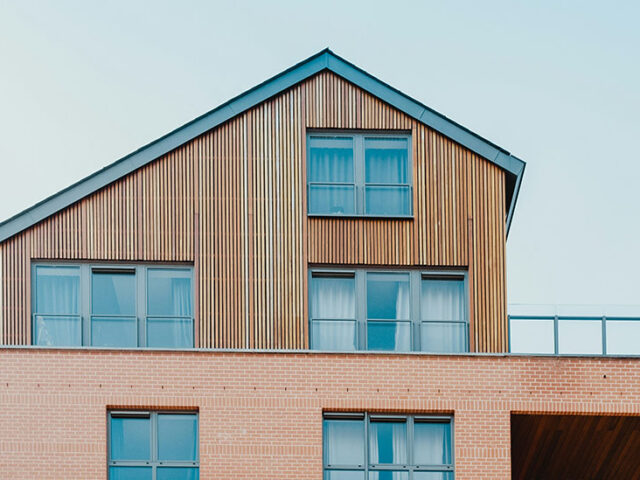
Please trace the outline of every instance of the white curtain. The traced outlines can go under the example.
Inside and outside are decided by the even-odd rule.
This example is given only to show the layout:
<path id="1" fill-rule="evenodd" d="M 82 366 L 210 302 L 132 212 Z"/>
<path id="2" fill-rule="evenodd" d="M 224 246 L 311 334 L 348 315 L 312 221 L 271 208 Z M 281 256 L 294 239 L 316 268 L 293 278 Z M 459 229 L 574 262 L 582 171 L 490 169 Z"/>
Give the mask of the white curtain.
<path id="1" fill-rule="evenodd" d="M 182 316 L 191 316 L 191 280 L 188 278 L 171 278 L 172 312 L 167 313 L 171 315 Z M 172 331 L 169 337 L 173 338 L 176 347 L 188 347 L 193 346 L 193 324 L 192 320 L 188 320 L 177 318 L 172 322 Z"/>
<path id="2" fill-rule="evenodd" d="M 464 303 L 463 280 L 448 280 L 424 279 L 422 284 L 421 307 L 422 320 L 449 321 L 460 320 L 464 320 Z"/>
<path id="3" fill-rule="evenodd" d="M 353 466 L 364 465 L 364 422 L 361 420 L 325 420 L 325 426 L 327 463 L 331 465 Z"/>
<path id="4" fill-rule="evenodd" d="M 406 139 L 366 139 L 365 144 L 365 181 L 368 183 L 407 183 L 408 178 L 407 171 L 408 162 L 407 145 Z"/>
<path id="5" fill-rule="evenodd" d="M 450 427 L 449 423 L 422 423 L 416 422 L 414 430 L 414 460 L 416 464 L 425 466 L 432 465 L 434 466 L 447 464 L 451 462 Z"/>
<path id="6" fill-rule="evenodd" d="M 78 315 L 79 285 L 79 270 L 74 268 L 54 267 L 39 267 L 36 271 L 36 305 L 35 309 L 36 321 L 36 341 L 37 345 L 60 346 L 72 346 L 81 344 L 81 321 Z"/>
<path id="7" fill-rule="evenodd" d="M 370 457 L 371 464 L 402 464 L 406 463 L 406 423 L 370 422 L 370 441 L 369 445 Z"/>
<path id="8" fill-rule="evenodd" d="M 313 277 L 311 284 L 311 306 L 313 347 L 317 349 L 330 350 L 353 350 L 355 346 L 355 279 L 351 277 Z"/>
<path id="9" fill-rule="evenodd" d="M 466 351 L 466 328 L 464 308 L 464 284 L 462 280 L 423 279 L 422 284 L 421 307 L 421 316 L 423 320 L 421 328 L 421 347 L 422 351 L 439 352 L 457 352 Z"/>
<path id="10" fill-rule="evenodd" d="M 79 272 L 74 272 L 73 269 L 66 269 L 56 272 L 57 269 L 38 268 L 36 283 L 37 292 L 36 309 L 38 314 L 78 314 L 79 276 Z"/>

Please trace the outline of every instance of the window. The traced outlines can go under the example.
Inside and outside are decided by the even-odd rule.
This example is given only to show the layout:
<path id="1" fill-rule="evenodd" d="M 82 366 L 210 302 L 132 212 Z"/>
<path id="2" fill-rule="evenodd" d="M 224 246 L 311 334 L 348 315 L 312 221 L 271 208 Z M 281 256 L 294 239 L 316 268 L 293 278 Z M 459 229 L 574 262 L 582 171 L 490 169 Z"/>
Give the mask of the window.
<path id="1" fill-rule="evenodd" d="M 193 412 L 143 412 L 127 411 L 117 412 L 113 411 L 108 414 L 108 436 L 109 440 L 108 453 L 109 480 L 197 480 L 199 476 L 198 427 L 198 414 Z"/>
<path id="2" fill-rule="evenodd" d="M 310 286 L 310 318 L 311 348 L 319 350 L 347 351 L 359 349 L 397 351 L 417 350 L 443 353 L 468 351 L 468 324 L 466 311 L 465 274 L 406 271 L 393 272 L 382 270 L 370 270 L 333 271 L 316 269 L 311 271 Z"/>
<path id="3" fill-rule="evenodd" d="M 410 137 L 406 135 L 376 134 L 357 134 L 311 134 L 308 138 L 308 215 L 383 216 L 399 217 L 412 215 L 412 203 Z"/>
<path id="4" fill-rule="evenodd" d="M 34 294 L 33 305 L 33 344 L 48 346 L 79 346 L 192 348 L 194 344 L 194 323 L 192 313 L 192 270 L 187 267 L 104 265 L 74 265 L 40 264 L 33 267 Z"/>
<path id="5" fill-rule="evenodd" d="M 325 413 L 323 423 L 324 449 L 324 480 L 454 480 L 452 437 L 452 418 L 447 416 L 411 415 L 383 415 L 364 413 Z"/>

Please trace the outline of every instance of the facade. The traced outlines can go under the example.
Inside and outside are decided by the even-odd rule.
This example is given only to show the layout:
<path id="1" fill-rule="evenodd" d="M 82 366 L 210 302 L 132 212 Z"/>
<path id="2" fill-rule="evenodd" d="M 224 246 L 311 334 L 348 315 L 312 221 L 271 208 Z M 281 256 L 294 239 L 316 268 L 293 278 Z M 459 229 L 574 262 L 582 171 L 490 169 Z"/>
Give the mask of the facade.
<path id="1" fill-rule="evenodd" d="M 633 383 L 640 368 L 633 358 L 509 355 L 509 323 L 506 310 L 505 245 L 524 170 L 523 161 L 325 50 L 0 225 L 0 407 L 0 478 L 192 479 L 199 478 L 427 480 L 534 478 L 640 478 L 632 447 L 638 443 L 633 415 L 640 411 L 640 391 Z M 569 453 L 554 449 L 541 459 L 523 452 L 544 451 L 559 430 L 571 438 L 581 428 L 595 434 L 604 429 L 606 439 L 581 447 L 601 452 L 592 462 L 553 462 L 554 455 Z M 564 417 L 579 416 L 577 427 Z"/>

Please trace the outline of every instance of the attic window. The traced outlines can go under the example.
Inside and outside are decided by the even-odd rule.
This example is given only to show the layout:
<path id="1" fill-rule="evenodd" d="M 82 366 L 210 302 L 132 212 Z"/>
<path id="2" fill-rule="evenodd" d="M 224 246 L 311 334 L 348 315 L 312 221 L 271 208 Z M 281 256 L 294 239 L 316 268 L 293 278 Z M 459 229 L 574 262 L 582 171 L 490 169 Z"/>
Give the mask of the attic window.
<path id="1" fill-rule="evenodd" d="M 410 155 L 410 136 L 405 134 L 311 134 L 308 138 L 308 215 L 335 216 L 407 217 L 412 215 L 412 181 Z"/>

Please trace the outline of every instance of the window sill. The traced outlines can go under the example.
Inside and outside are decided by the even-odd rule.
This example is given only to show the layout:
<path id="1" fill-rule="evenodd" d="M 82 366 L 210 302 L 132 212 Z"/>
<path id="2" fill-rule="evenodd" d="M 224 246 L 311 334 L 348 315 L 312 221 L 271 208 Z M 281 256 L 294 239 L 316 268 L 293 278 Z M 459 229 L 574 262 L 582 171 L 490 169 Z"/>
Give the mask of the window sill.
<path id="1" fill-rule="evenodd" d="M 332 219 L 348 219 L 383 220 L 406 220 L 404 221 L 414 220 L 414 215 L 367 215 L 351 214 L 347 215 L 337 214 L 307 214 L 307 218 Z"/>

